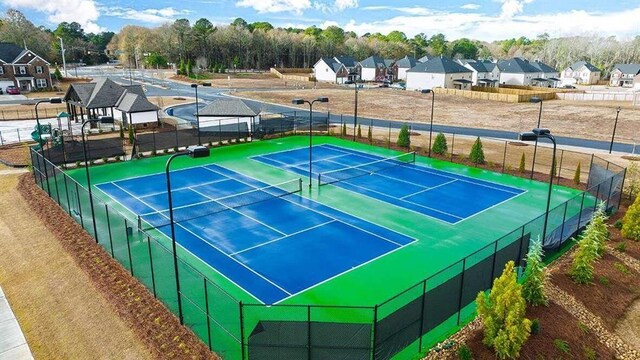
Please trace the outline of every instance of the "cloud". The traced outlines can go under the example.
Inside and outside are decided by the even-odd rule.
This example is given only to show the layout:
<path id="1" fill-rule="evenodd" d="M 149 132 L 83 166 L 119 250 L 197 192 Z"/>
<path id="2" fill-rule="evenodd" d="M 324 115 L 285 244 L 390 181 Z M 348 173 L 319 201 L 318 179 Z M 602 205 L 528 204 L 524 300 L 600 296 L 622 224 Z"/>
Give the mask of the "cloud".
<path id="1" fill-rule="evenodd" d="M 467 4 L 463 5 L 462 4 L 461 8 L 467 10 L 476 10 L 480 8 L 480 5 L 472 3 Z"/>
<path id="2" fill-rule="evenodd" d="M 417 6 L 413 7 L 403 7 L 381 6 L 369 6 L 361 8 L 362 10 L 371 11 L 388 11 L 386 12 L 393 11 L 398 12 L 410 15 L 427 15 L 434 14 L 434 11 L 426 8 Z"/>
<path id="3" fill-rule="evenodd" d="M 334 6 L 337 10 L 338 11 L 342 11 L 349 8 L 357 8 L 358 6 L 358 0 L 335 0 L 335 6 Z"/>
<path id="4" fill-rule="evenodd" d="M 3 4 L 9 7 L 22 8 L 30 9 L 47 14 L 47 20 L 56 25 L 62 22 L 78 22 L 86 32 L 98 33 L 107 30 L 103 27 L 99 26 L 96 22 L 100 15 L 98 8 L 94 0 L 57 0 L 53 1 L 49 0 L 21 0 L 17 1 L 7 0 L 2 0 Z"/>
<path id="5" fill-rule="evenodd" d="M 506 18 L 511 18 L 516 15 L 523 13 L 524 9 L 524 5 L 531 3 L 535 0 L 498 0 L 502 2 L 501 11 L 501 17 Z"/>
<path id="6" fill-rule="evenodd" d="M 347 31 L 353 31 L 359 34 L 379 32 L 386 33 L 395 30 L 399 30 L 411 37 L 419 33 L 434 34 L 443 33 L 451 40 L 465 37 L 487 41 L 491 41 L 523 36 L 534 37 L 545 32 L 553 36 L 589 35 L 593 28 L 593 24 L 608 24 L 599 29 L 599 34 L 605 36 L 631 37 L 637 35 L 637 21 L 640 17 L 640 7 L 637 8 L 605 13 L 601 12 L 573 11 L 549 14 L 527 15 L 522 14 L 505 17 L 501 14 L 493 16 L 474 12 L 448 12 L 425 9 L 421 10 L 421 15 L 411 15 L 407 8 L 376 8 L 367 10 L 389 10 L 393 9 L 402 14 L 385 20 L 368 22 L 358 22 L 351 20 L 342 27 Z"/>
<path id="7" fill-rule="evenodd" d="M 118 17 L 124 19 L 134 20 L 147 23 L 162 23 L 174 20 L 177 17 L 186 15 L 191 12 L 187 10 L 177 10 L 171 7 L 156 9 L 151 8 L 149 9 L 138 10 L 130 8 L 120 7 L 111 7 L 101 9 L 106 16 Z"/>
<path id="8" fill-rule="evenodd" d="M 259 13 L 266 13 L 289 12 L 300 15 L 303 11 L 312 7 L 311 0 L 241 0 L 236 3 L 236 7 L 241 7 L 252 8 Z"/>

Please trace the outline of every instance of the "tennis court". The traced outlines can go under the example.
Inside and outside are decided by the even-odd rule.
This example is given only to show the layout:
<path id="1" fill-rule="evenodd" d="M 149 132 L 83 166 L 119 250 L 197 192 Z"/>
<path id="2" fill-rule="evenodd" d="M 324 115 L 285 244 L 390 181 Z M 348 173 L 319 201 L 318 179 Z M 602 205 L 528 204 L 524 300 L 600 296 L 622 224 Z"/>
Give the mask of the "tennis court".
<path id="1" fill-rule="evenodd" d="M 363 195 L 414 211 L 451 224 L 456 224 L 490 208 L 496 206 L 524 193 L 525 190 L 492 182 L 484 181 L 415 164 L 415 153 L 410 153 L 388 158 L 329 144 L 324 144 L 313 147 L 313 173 L 320 185 L 332 184 L 359 194 Z M 308 161 L 309 157 L 308 147 L 257 156 L 252 158 L 264 163 L 285 169 L 300 175 L 309 175 Z"/>
<path id="2" fill-rule="evenodd" d="M 411 244 L 414 239 L 299 196 L 302 181 L 295 179 L 273 186 L 217 165 L 211 164 L 172 172 L 172 198 L 174 206 L 176 240 L 185 249 L 205 262 L 262 303 L 274 304 L 342 274 Z M 170 237 L 170 228 L 165 174 L 161 173 L 98 184 L 97 188 L 138 216 L 139 228 L 155 228 Z"/>

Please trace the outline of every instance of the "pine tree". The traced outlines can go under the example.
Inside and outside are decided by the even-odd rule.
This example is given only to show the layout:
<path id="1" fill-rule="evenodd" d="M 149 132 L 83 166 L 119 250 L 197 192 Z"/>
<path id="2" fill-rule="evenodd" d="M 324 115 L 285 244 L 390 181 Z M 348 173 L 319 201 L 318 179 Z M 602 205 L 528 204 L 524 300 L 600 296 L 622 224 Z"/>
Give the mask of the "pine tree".
<path id="1" fill-rule="evenodd" d="M 405 123 L 401 128 L 398 136 L 397 143 L 398 146 L 408 148 L 410 145 L 410 138 L 409 129 L 408 127 Z"/>
<path id="2" fill-rule="evenodd" d="M 368 140 L 371 144 L 373 142 L 372 131 L 372 127 L 370 126 L 368 127 L 368 131 L 367 138 L 368 136 Z"/>
<path id="3" fill-rule="evenodd" d="M 357 132 L 357 136 L 358 138 L 362 138 L 361 126 L 362 125 L 358 124 Z"/>
<path id="4" fill-rule="evenodd" d="M 585 233 L 579 241 L 577 250 L 574 252 L 571 267 L 570 266 L 569 274 L 574 281 L 579 284 L 589 284 L 593 279 L 593 263 L 596 257 L 594 248 L 593 247 L 593 242 L 586 233 L 586 230 Z"/>
<path id="5" fill-rule="evenodd" d="M 436 154 L 441 155 L 445 154 L 448 150 L 448 148 L 446 138 L 444 134 L 442 133 L 438 133 L 435 138 L 432 147 L 432 152 Z"/>
<path id="6" fill-rule="evenodd" d="M 573 179 L 573 182 L 576 186 L 580 184 L 581 172 L 581 163 L 578 163 Z"/>
<path id="7" fill-rule="evenodd" d="M 131 146 L 134 142 L 135 136 L 134 132 L 133 125 L 130 124 L 128 128 L 128 136 L 129 144 L 131 144 Z"/>
<path id="8" fill-rule="evenodd" d="M 62 80 L 62 73 L 61 73 L 59 68 L 57 67 L 56 66 L 53 77 L 54 76 L 56 80 Z"/>
<path id="9" fill-rule="evenodd" d="M 343 137 L 347 135 L 347 128 L 346 123 L 343 123 L 342 130 L 342 134 L 341 134 Z"/>
<path id="10" fill-rule="evenodd" d="M 640 188 L 640 166 L 638 161 L 632 161 L 627 169 L 626 177 L 628 180 L 629 197 L 632 198 L 637 195 Z"/>
<path id="11" fill-rule="evenodd" d="M 119 125 L 119 133 L 120 139 L 123 139 L 124 141 L 124 130 L 121 122 Z"/>
<path id="12" fill-rule="evenodd" d="M 523 152 L 521 156 L 521 157 L 518 170 L 519 173 L 522 174 L 525 172 L 525 168 L 526 162 L 525 153 Z"/>
<path id="13" fill-rule="evenodd" d="M 522 294 L 526 301 L 533 306 L 547 305 L 548 300 L 544 291 L 544 284 L 547 277 L 547 273 L 542 260 L 543 258 L 542 242 L 539 239 L 533 242 L 526 259 L 525 279 L 523 283 Z"/>
<path id="14" fill-rule="evenodd" d="M 498 358 L 502 359 L 511 358 L 517 358 L 521 348 L 530 335 L 531 321 L 525 318 L 526 303 L 522 293 L 522 287 L 517 281 L 514 262 L 510 261 L 506 265 L 502 275 L 494 281 L 492 288 L 488 296 L 484 292 L 480 292 L 476 298 L 477 310 L 484 327 L 484 343 L 488 346 L 493 347 Z"/>
<path id="15" fill-rule="evenodd" d="M 592 219 L 589 225 L 592 229 L 592 239 L 596 254 L 597 257 L 601 258 L 604 254 L 609 233 L 607 227 L 608 227 L 606 223 L 607 218 L 605 206 L 605 202 L 600 202 L 596 211 L 593 215 Z"/>
<path id="16" fill-rule="evenodd" d="M 184 60 L 182 59 L 180 60 L 179 69 L 179 75 L 183 75 L 186 76 L 187 74 L 186 66 Z"/>
<path id="17" fill-rule="evenodd" d="M 640 241 L 640 196 L 637 196 L 633 204 L 629 207 L 623 219 L 622 235 L 625 237 L 635 241 Z"/>
<path id="18" fill-rule="evenodd" d="M 476 164 L 484 164 L 485 160 L 485 158 L 482 143 L 479 137 L 478 136 L 472 147 L 469 159 Z"/>

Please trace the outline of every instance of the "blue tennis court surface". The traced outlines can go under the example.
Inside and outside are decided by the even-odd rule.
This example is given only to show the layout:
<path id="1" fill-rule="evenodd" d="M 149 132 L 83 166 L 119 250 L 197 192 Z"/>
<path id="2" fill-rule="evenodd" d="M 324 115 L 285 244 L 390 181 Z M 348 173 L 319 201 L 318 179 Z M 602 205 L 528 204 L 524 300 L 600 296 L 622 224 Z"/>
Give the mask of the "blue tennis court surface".
<path id="1" fill-rule="evenodd" d="M 455 224 L 521 194 L 526 191 L 516 188 L 435 169 L 406 162 L 401 157 L 391 160 L 378 156 L 329 144 L 313 146 L 313 176 L 328 179 L 327 183 L 441 220 L 451 224 Z M 308 177 L 308 147 L 252 157 L 255 160 Z"/>
<path id="2" fill-rule="evenodd" d="M 294 192 L 300 188 L 298 180 L 272 186 L 217 165 L 206 165 L 172 172 L 171 181 L 177 243 L 263 303 L 274 304 L 294 295 L 412 243 L 413 239 L 302 197 Z M 165 175 L 163 173 L 100 184 L 95 187 L 140 217 L 142 226 L 155 228 L 170 237 L 170 232 Z"/>

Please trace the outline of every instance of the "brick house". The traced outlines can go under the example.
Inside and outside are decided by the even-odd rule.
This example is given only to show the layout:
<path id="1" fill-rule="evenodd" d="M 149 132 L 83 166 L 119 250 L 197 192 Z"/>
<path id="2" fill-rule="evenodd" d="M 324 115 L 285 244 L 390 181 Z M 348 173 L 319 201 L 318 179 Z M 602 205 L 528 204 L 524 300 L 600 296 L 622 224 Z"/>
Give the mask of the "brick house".
<path id="1" fill-rule="evenodd" d="M 40 56 L 29 50 L 10 43 L 0 43 L 0 89 L 5 90 L 7 86 L 16 86 L 23 92 L 28 92 L 37 89 L 51 88 L 52 82 L 49 63 Z"/>

